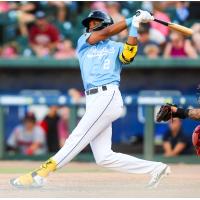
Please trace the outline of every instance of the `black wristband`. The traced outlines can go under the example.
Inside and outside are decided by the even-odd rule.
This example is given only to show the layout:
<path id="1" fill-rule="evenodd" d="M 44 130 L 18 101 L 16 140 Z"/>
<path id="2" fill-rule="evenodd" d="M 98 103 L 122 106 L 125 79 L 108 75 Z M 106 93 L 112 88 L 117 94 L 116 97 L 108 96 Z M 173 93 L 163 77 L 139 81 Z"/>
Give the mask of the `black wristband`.
<path id="1" fill-rule="evenodd" d="M 189 109 L 177 108 L 177 109 L 176 113 L 174 113 L 172 114 L 173 118 L 178 118 L 183 119 L 188 118 Z"/>

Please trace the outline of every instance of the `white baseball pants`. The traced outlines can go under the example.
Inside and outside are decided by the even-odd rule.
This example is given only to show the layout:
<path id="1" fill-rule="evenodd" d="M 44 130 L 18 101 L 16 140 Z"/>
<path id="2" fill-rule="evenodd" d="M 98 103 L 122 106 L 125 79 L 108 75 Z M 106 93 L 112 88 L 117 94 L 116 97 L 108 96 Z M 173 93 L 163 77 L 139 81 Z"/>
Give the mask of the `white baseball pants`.
<path id="1" fill-rule="evenodd" d="M 135 157 L 120 153 L 116 153 L 111 150 L 112 124 L 112 122 L 119 118 L 121 116 L 123 109 L 123 103 L 120 91 L 116 85 L 107 85 L 107 91 L 102 91 L 101 87 L 98 88 L 99 92 L 95 94 L 89 95 L 86 96 L 86 112 L 85 114 L 77 126 L 70 135 L 66 141 L 64 145 L 53 157 L 57 164 L 57 168 L 62 167 L 70 161 L 82 150 L 90 143 L 92 150 L 95 159 L 97 164 L 111 169 L 131 173 L 135 173 L 139 174 L 146 173 L 153 174 L 163 163 L 150 161 L 139 159 Z"/>

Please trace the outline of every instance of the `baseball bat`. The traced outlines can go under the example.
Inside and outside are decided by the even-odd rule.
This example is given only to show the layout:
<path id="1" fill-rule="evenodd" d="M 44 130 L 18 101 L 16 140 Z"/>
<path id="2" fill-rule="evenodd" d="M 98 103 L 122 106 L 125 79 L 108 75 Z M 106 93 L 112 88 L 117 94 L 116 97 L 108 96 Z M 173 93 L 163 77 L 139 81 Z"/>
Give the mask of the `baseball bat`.
<path id="1" fill-rule="evenodd" d="M 169 27 L 170 30 L 174 30 L 179 32 L 185 35 L 186 36 L 191 36 L 193 34 L 193 30 L 190 28 L 188 28 L 184 26 L 169 22 L 167 22 L 157 19 L 155 19 L 153 20 L 159 23 Z"/>

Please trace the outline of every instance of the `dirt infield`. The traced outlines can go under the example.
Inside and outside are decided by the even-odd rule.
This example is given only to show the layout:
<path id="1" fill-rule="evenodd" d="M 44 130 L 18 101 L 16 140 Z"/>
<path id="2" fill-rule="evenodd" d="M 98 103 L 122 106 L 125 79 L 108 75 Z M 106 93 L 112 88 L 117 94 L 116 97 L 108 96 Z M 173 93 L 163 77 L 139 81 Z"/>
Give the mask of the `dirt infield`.
<path id="1" fill-rule="evenodd" d="M 9 183 L 9 179 L 10 179 L 37 167 L 40 163 L 36 162 L 8 161 L 0 162 L 0 197 L 62 197 L 86 197 L 115 197 L 113 198 L 121 197 L 200 197 L 200 165 L 185 165 L 183 164 L 171 165 L 172 173 L 168 178 L 162 180 L 158 188 L 153 190 L 146 189 L 145 186 L 149 179 L 149 176 L 130 174 L 120 173 L 107 170 L 108 169 L 101 168 L 92 163 L 71 163 L 63 169 L 53 174 L 49 177 L 48 182 L 42 189 L 27 190 L 17 189 L 13 188 Z"/>

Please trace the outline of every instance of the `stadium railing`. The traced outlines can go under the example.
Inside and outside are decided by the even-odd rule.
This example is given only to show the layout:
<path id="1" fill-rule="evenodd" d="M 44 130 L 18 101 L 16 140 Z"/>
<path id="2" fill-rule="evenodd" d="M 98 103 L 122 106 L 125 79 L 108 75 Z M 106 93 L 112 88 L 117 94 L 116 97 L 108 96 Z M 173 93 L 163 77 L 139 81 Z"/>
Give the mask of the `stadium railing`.
<path id="1" fill-rule="evenodd" d="M 6 69 L 13 68 L 31 68 L 33 67 L 37 69 L 38 68 L 44 69 L 53 68 L 79 68 L 79 63 L 77 59 L 57 60 L 53 58 L 49 57 L 48 58 L 26 57 L 19 57 L 15 59 L 5 59 L 1 58 L 0 61 L 0 68 L 8 68 Z M 161 57 L 159 58 L 153 59 L 149 59 L 145 57 L 138 56 L 135 60 L 135 61 L 128 65 L 123 66 L 126 68 L 132 68 L 130 67 L 139 68 L 190 68 L 200 68 L 200 58 L 196 59 L 180 58 L 171 58 L 165 59 Z"/>

